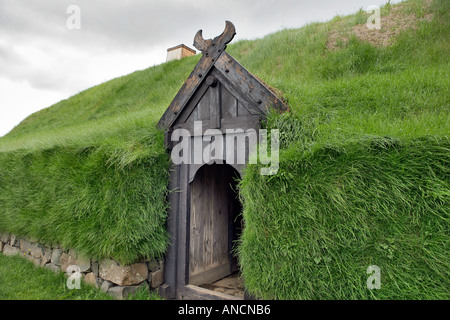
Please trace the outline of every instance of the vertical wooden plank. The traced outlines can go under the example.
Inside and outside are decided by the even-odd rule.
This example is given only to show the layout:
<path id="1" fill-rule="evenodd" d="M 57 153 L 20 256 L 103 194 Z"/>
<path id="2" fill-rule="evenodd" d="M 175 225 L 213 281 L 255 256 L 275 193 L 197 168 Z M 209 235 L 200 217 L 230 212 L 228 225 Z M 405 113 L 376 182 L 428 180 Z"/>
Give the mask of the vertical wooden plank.
<path id="1" fill-rule="evenodd" d="M 218 83 L 215 87 L 211 87 L 210 86 L 209 91 L 211 91 L 210 100 L 210 111 L 211 129 L 219 129 L 221 126 L 221 112 L 220 103 L 221 97 L 220 84 Z"/>
<path id="2" fill-rule="evenodd" d="M 189 264 L 190 272 L 196 269 L 196 261 L 194 258 L 197 254 L 197 249 L 195 240 L 198 236 L 197 219 L 196 209 L 198 205 L 197 200 L 197 192 L 196 184 L 191 184 L 191 197 L 190 220 L 190 245 L 189 260 Z"/>
<path id="3" fill-rule="evenodd" d="M 214 258 L 216 266 L 228 263 L 228 228 L 230 212 L 229 209 L 228 204 L 230 200 L 230 194 L 228 188 L 228 180 L 229 182 L 228 172 L 229 166 L 214 166 L 217 171 L 216 176 L 218 178 L 216 181 L 216 196 L 215 198 L 217 202 L 215 207 L 217 208 L 216 214 L 214 216 L 216 219 L 215 224 L 216 228 L 215 233 L 215 245 L 212 247 L 216 250 Z"/>
<path id="4" fill-rule="evenodd" d="M 191 278 L 190 283 L 199 284 L 202 280 L 207 281 L 217 280 L 230 273 L 229 248 L 229 201 L 231 200 L 228 188 L 229 177 L 226 169 L 231 167 L 222 165 L 205 165 L 198 172 L 191 186 L 191 216 L 190 263 L 190 268 L 189 273 Z"/>
<path id="5" fill-rule="evenodd" d="M 190 274 L 197 273 L 201 267 L 203 263 L 203 250 L 202 246 L 203 240 L 203 226 L 204 222 L 201 215 L 202 211 L 204 208 L 203 202 L 201 196 L 201 186 L 204 185 L 204 179 L 203 170 L 199 169 L 202 171 L 198 172 L 199 176 L 199 180 L 194 179 L 194 183 L 192 184 L 192 188 L 197 190 L 199 195 L 199 200 L 196 204 L 197 208 L 193 209 L 200 214 L 197 217 L 196 225 L 198 229 L 197 236 L 194 240 L 194 251 L 191 252 L 192 258 L 196 261 L 193 265 L 194 269 L 190 270 Z"/>
<path id="6" fill-rule="evenodd" d="M 236 118 L 238 116 L 237 111 L 237 100 L 222 84 L 221 86 L 221 101 L 222 117 L 226 119 L 232 118 Z"/>
<path id="7" fill-rule="evenodd" d="M 195 274 L 198 270 L 202 256 L 201 240 L 202 234 L 202 221 L 200 213 L 202 207 L 201 186 L 204 185 L 204 179 L 203 170 L 200 169 L 191 185 L 191 205 L 190 226 L 191 230 L 190 247 L 189 258 L 190 256 L 190 269 L 189 271 L 190 275 Z"/>
<path id="8" fill-rule="evenodd" d="M 199 121 L 206 120 L 210 120 L 210 104 L 212 92 L 210 87 L 205 93 L 202 98 L 198 103 L 197 108 L 198 116 L 197 116 Z"/>
<path id="9" fill-rule="evenodd" d="M 238 117 L 246 117 L 251 115 L 250 111 L 249 113 L 248 111 L 242 104 L 238 102 Z"/>
<path id="10" fill-rule="evenodd" d="M 188 181 L 189 177 L 189 169 L 190 165 L 185 165 L 184 181 L 186 192 L 184 196 L 185 202 L 185 208 L 186 206 L 185 213 L 184 217 L 185 217 L 183 228 L 185 233 L 184 240 L 183 256 L 185 257 L 183 262 L 184 270 L 184 275 L 183 282 L 186 286 L 188 284 L 189 276 L 189 252 L 190 248 L 189 246 L 191 234 L 190 236 L 191 229 L 190 231 L 190 213 L 191 201 L 190 197 L 191 191 L 191 186 Z"/>
<path id="11" fill-rule="evenodd" d="M 170 240 L 170 245 L 166 254 L 164 268 L 164 284 L 169 286 L 168 290 L 163 293 L 166 299 L 170 299 L 175 297 L 176 292 L 177 250 L 177 239 L 178 219 L 179 197 L 179 190 L 177 190 L 179 183 L 179 166 L 172 165 L 170 169 L 170 173 L 169 188 L 170 192 L 168 198 L 170 205 L 167 224 L 168 232 L 171 237 Z"/>
<path id="12" fill-rule="evenodd" d="M 221 237 L 220 219 L 221 213 L 220 203 L 220 199 L 226 196 L 220 193 L 221 173 L 218 169 L 216 165 L 210 167 L 211 185 L 212 197 L 210 202 L 211 204 L 210 218 L 211 216 L 210 222 L 211 226 L 209 232 L 211 233 L 209 237 L 210 241 L 209 247 L 211 248 L 209 265 L 212 267 L 219 265 L 220 251 L 220 245 L 218 245 L 218 242 Z"/>
<path id="13" fill-rule="evenodd" d="M 225 137 L 224 139 L 225 143 L 225 151 L 224 155 L 227 162 L 228 163 L 236 164 L 236 160 L 237 156 L 235 150 L 236 139 L 236 135 L 234 134 L 232 135 L 230 134 Z"/>
<path id="14" fill-rule="evenodd" d="M 198 110 L 197 108 L 194 110 L 193 121 L 195 121 L 199 120 Z"/>
<path id="15" fill-rule="evenodd" d="M 186 284 L 187 275 L 186 273 L 186 269 L 187 258 L 186 254 L 188 237 L 187 230 L 188 226 L 187 222 L 188 206 L 188 197 L 187 199 L 188 191 L 188 164 L 181 164 L 180 166 L 179 181 L 180 190 L 179 199 L 178 221 L 177 240 L 177 295 L 182 293 L 183 289 Z"/>
<path id="16" fill-rule="evenodd" d="M 208 165 L 204 167 L 205 178 L 206 182 L 203 187 L 205 187 L 203 191 L 205 195 L 203 203 L 202 211 L 203 229 L 202 247 L 204 254 L 201 267 L 199 269 L 203 271 L 208 268 L 211 264 L 212 260 L 212 248 L 213 235 L 211 231 L 214 217 L 213 204 L 214 197 L 216 196 L 213 183 L 214 176 L 210 169 L 211 167 Z"/>

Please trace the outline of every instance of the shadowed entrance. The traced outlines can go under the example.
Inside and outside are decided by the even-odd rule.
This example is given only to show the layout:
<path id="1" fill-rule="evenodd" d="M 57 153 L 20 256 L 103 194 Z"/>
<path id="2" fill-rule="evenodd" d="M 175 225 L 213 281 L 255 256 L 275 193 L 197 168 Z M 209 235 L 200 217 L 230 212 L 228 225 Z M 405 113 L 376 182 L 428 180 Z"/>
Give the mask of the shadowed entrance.
<path id="1" fill-rule="evenodd" d="M 189 284 L 202 285 L 214 282 L 225 277 L 238 270 L 237 258 L 233 253 L 233 249 L 241 231 L 241 211 L 242 207 L 236 192 L 236 180 L 240 174 L 231 166 L 224 164 L 205 165 L 199 169 L 191 185 L 190 209 Z"/>

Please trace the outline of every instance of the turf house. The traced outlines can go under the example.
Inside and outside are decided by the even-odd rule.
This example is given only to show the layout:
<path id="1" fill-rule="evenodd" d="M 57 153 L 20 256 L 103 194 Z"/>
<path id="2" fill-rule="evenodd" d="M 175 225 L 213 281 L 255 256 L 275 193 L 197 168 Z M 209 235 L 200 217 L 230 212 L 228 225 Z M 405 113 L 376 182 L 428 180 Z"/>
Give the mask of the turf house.
<path id="1" fill-rule="evenodd" d="M 176 59 L 102 83 L 33 114 L 0 139 L 0 265 L 9 256 L 19 256 L 56 273 L 67 273 L 75 265 L 84 282 L 122 300 L 143 288 L 166 299 L 357 299 L 449 299 L 450 131 L 449 127 L 450 93 L 450 2 L 445 0 L 408 0 L 394 5 L 389 2 L 381 7 L 381 30 L 368 29 L 366 11 L 294 29 L 284 29 L 258 39 L 233 41 L 236 32 L 234 24 L 226 21 L 224 33 L 212 39 L 204 39 L 201 30 L 194 36 L 194 46 L 200 53 Z M 271 162 L 261 161 L 264 151 Z"/>

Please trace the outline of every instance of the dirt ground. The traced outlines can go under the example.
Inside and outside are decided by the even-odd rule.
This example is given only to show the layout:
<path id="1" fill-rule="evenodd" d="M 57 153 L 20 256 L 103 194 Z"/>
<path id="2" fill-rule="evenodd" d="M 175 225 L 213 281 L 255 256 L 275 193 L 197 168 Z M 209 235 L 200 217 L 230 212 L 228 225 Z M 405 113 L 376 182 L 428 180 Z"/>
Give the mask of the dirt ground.
<path id="1" fill-rule="evenodd" d="M 400 4 L 392 7 L 388 15 L 381 17 L 381 29 L 369 29 L 365 23 L 353 26 L 346 33 L 338 30 L 345 30 L 344 24 L 349 22 L 347 21 L 338 21 L 331 27 L 327 43 L 328 50 L 334 50 L 338 48 L 340 43 L 345 44 L 349 39 L 352 34 L 363 41 L 367 41 L 376 46 L 389 46 L 398 34 L 407 29 L 417 29 L 419 21 L 425 20 L 429 21 L 433 18 L 431 13 L 427 13 L 432 0 L 425 0 L 425 5 L 424 9 L 425 13 L 422 18 L 418 18 L 415 13 L 408 13 L 405 9 L 405 4 Z M 368 13 L 366 17 L 370 17 Z"/>

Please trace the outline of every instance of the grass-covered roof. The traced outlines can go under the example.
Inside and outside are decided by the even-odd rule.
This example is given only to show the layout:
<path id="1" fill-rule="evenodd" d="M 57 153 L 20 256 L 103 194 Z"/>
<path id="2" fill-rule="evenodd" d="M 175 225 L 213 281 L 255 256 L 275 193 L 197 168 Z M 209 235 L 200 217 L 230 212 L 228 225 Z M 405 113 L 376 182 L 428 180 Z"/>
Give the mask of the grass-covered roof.
<path id="1" fill-rule="evenodd" d="M 382 7 L 381 31 L 362 29 L 368 16 L 361 11 L 354 15 L 336 18 L 326 23 L 313 23 L 299 29 L 285 29 L 256 40 L 240 41 L 229 45 L 227 51 L 246 68 L 269 85 L 280 90 L 290 109 L 288 113 L 271 115 L 265 126 L 281 130 L 280 172 L 272 177 L 259 176 L 256 164 L 249 166 L 240 185 L 246 226 L 238 250 L 244 279 L 250 292 L 265 298 L 315 299 L 320 298 L 366 299 L 375 298 L 449 298 L 448 261 L 449 144 L 450 76 L 449 1 L 410 0 L 394 6 L 388 4 Z M 30 116 L 0 140 L 0 230 L 37 238 L 50 243 L 57 242 L 98 258 L 113 257 L 126 262 L 164 254 L 169 242 L 165 226 L 169 158 L 163 147 L 163 135 L 156 124 L 199 59 L 195 56 L 138 71 L 91 88 Z M 368 265 L 379 265 L 382 273 L 382 290 L 366 289 Z"/>

